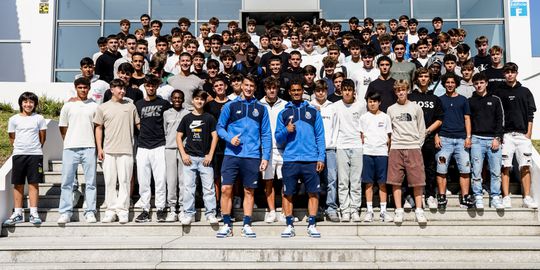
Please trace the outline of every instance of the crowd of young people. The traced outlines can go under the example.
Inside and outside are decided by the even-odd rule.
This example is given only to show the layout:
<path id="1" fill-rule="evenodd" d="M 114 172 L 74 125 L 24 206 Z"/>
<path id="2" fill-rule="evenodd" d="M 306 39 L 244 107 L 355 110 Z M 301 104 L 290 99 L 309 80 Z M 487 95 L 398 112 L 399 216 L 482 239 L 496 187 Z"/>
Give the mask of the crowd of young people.
<path id="1" fill-rule="evenodd" d="M 321 19 L 315 24 L 297 21 L 289 16 L 281 26 L 266 21 L 263 31 L 256 32 L 257 21 L 250 19 L 244 32 L 235 21 L 228 23 L 228 29 L 218 33 L 219 20 L 215 17 L 200 26 L 200 37 L 190 33 L 190 20 L 182 17 L 168 35 L 161 34 L 162 23 L 145 14 L 141 18 L 141 28 L 131 32 L 129 20 L 120 21 L 121 33 L 97 39 L 100 52 L 80 60 L 81 74 L 74 80 L 74 90 L 62 109 L 59 124 L 64 144 L 59 224 L 70 223 L 73 213 L 77 166 L 83 164 L 85 179 L 85 221 L 96 222 L 96 163 L 102 161 L 105 189 L 104 215 L 100 221 L 128 223 L 134 182 L 138 184 L 139 198 L 132 206 L 142 210 L 134 222 L 151 221 L 152 178 L 155 187 L 154 200 L 157 222 L 181 222 L 184 226 L 195 222 L 195 201 L 198 178 L 201 184 L 205 219 L 214 226 L 223 221 L 216 237 L 232 237 L 233 209 L 243 208 L 242 237 L 257 237 L 251 225 L 257 186 L 262 185 L 267 205 L 266 223 L 281 221 L 287 225 L 281 237 L 295 237 L 293 207 L 300 189 L 307 194 L 307 232 L 310 237 L 321 237 L 315 223 L 323 211 L 330 222 L 361 222 L 362 195 L 366 198 L 365 222 L 374 222 L 374 192 L 378 190 L 379 219 L 383 222 L 404 222 L 404 206 L 414 207 L 416 222 L 427 224 L 424 208 L 445 209 L 447 205 L 447 176 L 450 166 L 459 173 L 459 206 L 466 208 L 484 209 L 483 189 L 488 185 L 490 206 L 497 209 L 511 208 L 509 181 L 514 155 L 520 172 L 524 207 L 538 208 L 530 194 L 531 136 L 535 105 L 531 92 L 517 81 L 518 67 L 515 63 L 502 64 L 503 49 L 495 44 L 491 49 L 485 36 L 475 38 L 477 55 L 473 56 L 469 45 L 463 42 L 467 31 L 453 28 L 444 33 L 442 18 L 433 18 L 433 32 L 418 27 L 418 20 L 403 15 L 384 24 L 365 17 L 362 26 L 356 17 L 349 19 L 349 29 L 342 32 L 341 25 Z M 10 118 L 8 130 L 14 149 L 13 155 L 14 213 L 4 224 L 11 225 L 24 221 L 22 202 L 24 185 L 28 179 L 30 200 L 30 223 L 41 224 L 37 210 L 38 184 L 43 182 L 42 146 L 45 140 L 44 118 L 35 112 L 39 99 L 28 91 L 19 98 L 20 113 Z M 276 213 L 276 195 L 282 193 L 282 214 Z M 389 192 L 390 185 L 395 214 L 388 213 Z M 274 183 L 278 179 L 284 184 L 276 191 Z"/>

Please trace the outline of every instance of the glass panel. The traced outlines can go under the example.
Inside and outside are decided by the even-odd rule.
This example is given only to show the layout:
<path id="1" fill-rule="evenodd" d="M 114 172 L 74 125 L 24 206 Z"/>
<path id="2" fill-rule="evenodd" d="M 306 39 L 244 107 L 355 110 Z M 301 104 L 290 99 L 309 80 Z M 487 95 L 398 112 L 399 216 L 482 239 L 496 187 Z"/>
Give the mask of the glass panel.
<path id="1" fill-rule="evenodd" d="M 175 27 L 178 27 L 178 24 L 175 22 L 166 22 L 168 23 L 163 23 L 163 26 L 161 30 L 161 35 L 170 35 L 171 33 L 171 29 Z M 191 30 L 190 32 L 193 34 L 194 34 Z M 193 28 L 192 26 L 191 28 Z"/>
<path id="2" fill-rule="evenodd" d="M 241 8 L 241 0 L 199 0 L 198 5 L 198 18 L 202 21 L 206 21 L 212 17 L 216 17 L 222 20 L 239 20 L 239 11 Z"/>
<path id="3" fill-rule="evenodd" d="M 227 22 L 220 22 L 220 25 L 218 26 L 217 33 L 221 35 L 221 32 L 228 29 L 227 24 Z M 199 30 L 202 23 L 198 23 L 197 26 L 197 34 L 200 35 L 200 31 Z M 195 35 L 195 31 L 191 31 L 191 33 Z"/>
<path id="4" fill-rule="evenodd" d="M 503 9 L 503 0 L 460 0 L 460 14 L 461 18 L 504 18 Z"/>
<path id="5" fill-rule="evenodd" d="M 101 0 L 87 0 L 83 1 L 77 0 L 58 0 L 58 13 L 59 11 L 58 19 L 63 20 L 97 20 L 101 19 Z"/>
<path id="6" fill-rule="evenodd" d="M 321 0 L 320 5 L 323 12 L 322 16 L 326 19 L 348 19 L 354 16 L 362 20 L 364 16 L 364 0 Z"/>
<path id="7" fill-rule="evenodd" d="M 115 19 L 120 20 L 124 18 L 132 20 L 139 20 L 141 15 L 148 12 L 148 0 L 105 0 L 105 19 Z"/>
<path id="8" fill-rule="evenodd" d="M 443 31 L 447 31 L 452 28 L 457 28 L 458 25 L 456 21 L 445 21 L 443 25 Z M 427 22 L 420 22 L 418 28 L 423 27 L 427 28 L 429 32 L 429 33 L 433 32 L 433 27 L 431 21 Z"/>
<path id="9" fill-rule="evenodd" d="M 59 68 L 79 68 L 79 60 L 86 56 L 91 57 L 98 49 L 96 42 L 100 35 L 100 26 L 58 26 L 57 31 L 57 44 L 56 67 Z"/>
<path id="10" fill-rule="evenodd" d="M 367 1 L 367 16 L 376 19 L 386 19 L 397 18 L 402 15 L 410 16 L 410 0 L 379 0 L 375 1 L 371 0 L 372 1 Z"/>
<path id="11" fill-rule="evenodd" d="M 193 19 L 195 14 L 195 1 L 191 0 L 152 0 L 152 15 L 155 19 L 166 20 L 177 20 L 181 17 L 185 17 Z"/>
<path id="12" fill-rule="evenodd" d="M 475 55 L 476 53 L 474 40 L 478 37 L 482 35 L 486 36 L 489 41 L 489 46 L 498 45 L 505 49 L 504 24 L 479 24 L 467 25 L 466 23 L 462 23 L 462 27 L 467 31 L 467 35 L 465 41 L 472 49 L 472 55 Z"/>
<path id="13" fill-rule="evenodd" d="M 57 73 L 56 71 L 55 82 L 73 82 L 75 78 L 74 77 L 79 74 L 80 74 L 80 71 L 58 71 Z"/>
<path id="14" fill-rule="evenodd" d="M 0 50 L 2 53 L 2 62 L 4 63 L 9 63 L 9 67 L 5 64 L 4 65 L 0 74 L 0 82 L 24 82 L 25 81 L 24 63 L 22 50 L 25 45 L 27 50 L 31 44 L 9 43 L 0 43 Z"/>
<path id="15" fill-rule="evenodd" d="M 103 26 L 104 36 L 107 36 L 113 34 L 118 34 L 120 31 L 120 26 L 118 22 L 113 22 L 115 23 L 104 23 Z M 130 28 L 130 32 L 133 33 L 137 28 L 132 27 L 135 25 L 139 25 L 140 27 L 140 23 L 136 23 L 134 24 L 132 23 Z"/>
<path id="16" fill-rule="evenodd" d="M 457 18 L 457 5 L 455 0 L 414 0 L 414 17 L 418 19 L 431 19 L 434 17 L 442 17 L 443 19 L 448 18 Z"/>

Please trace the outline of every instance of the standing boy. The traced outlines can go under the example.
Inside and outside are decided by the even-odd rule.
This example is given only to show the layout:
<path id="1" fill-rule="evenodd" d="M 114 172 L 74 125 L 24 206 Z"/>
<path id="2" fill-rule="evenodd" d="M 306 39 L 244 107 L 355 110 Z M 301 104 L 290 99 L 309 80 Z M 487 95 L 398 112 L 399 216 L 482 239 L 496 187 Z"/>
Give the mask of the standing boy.
<path id="1" fill-rule="evenodd" d="M 397 80 L 394 87 L 397 98 L 397 103 L 388 108 L 388 114 L 392 122 L 392 133 L 390 150 L 388 160 L 389 168 L 388 166 L 387 183 L 393 185 L 393 189 L 394 201 L 396 206 L 394 222 L 398 224 L 403 222 L 404 212 L 402 205 L 402 186 L 405 176 L 407 176 L 408 186 L 413 188 L 413 192 L 416 206 L 415 214 L 417 223 L 425 225 L 427 222 L 422 206 L 422 195 L 425 182 L 424 166 L 422 156 L 421 148 L 424 141 L 425 133 L 425 127 L 423 111 L 416 103 L 409 101 L 407 96 L 410 87 L 407 80 Z"/>
<path id="2" fill-rule="evenodd" d="M 231 237 L 232 233 L 231 211 L 232 203 L 232 186 L 238 176 L 242 179 L 244 187 L 244 200 L 243 204 L 244 214 L 242 236 L 250 238 L 257 237 L 251 226 L 251 218 L 254 202 L 254 190 L 257 186 L 259 171 L 264 171 L 268 164 L 272 149 L 272 138 L 268 112 L 265 107 L 254 98 L 255 86 L 255 79 L 249 75 L 243 78 L 241 87 L 243 95 L 228 103 L 224 106 L 217 124 L 218 135 L 227 142 L 222 168 L 222 192 L 221 207 L 224 224 L 217 233 L 218 238 Z"/>
<path id="3" fill-rule="evenodd" d="M 533 119 L 536 108 L 534 98 L 529 89 L 523 86 L 517 81 L 518 67 L 515 63 L 511 62 L 504 65 L 503 70 L 506 83 L 499 86 L 495 94 L 500 97 L 503 105 L 505 122 L 502 155 L 503 163 L 502 180 L 503 203 L 506 209 L 511 207 L 511 200 L 509 196 L 509 179 L 513 156 L 515 155 L 520 168 L 521 176 L 523 200 L 523 206 L 529 208 L 537 208 L 538 205 L 530 195 L 531 179 L 530 167 L 532 163 L 531 156 L 532 151 L 531 136 L 533 128 Z"/>
<path id="4" fill-rule="evenodd" d="M 308 196 L 308 225 L 307 232 L 310 237 L 319 238 L 320 234 L 316 227 L 316 218 L 318 207 L 318 196 L 320 185 L 319 173 L 323 170 L 325 157 L 325 147 L 324 128 L 321 116 L 317 109 L 310 105 L 307 101 L 302 101 L 303 89 L 299 80 L 291 83 L 289 93 L 292 99 L 279 114 L 277 118 L 276 131 L 275 135 L 277 144 L 284 148 L 283 155 L 283 209 L 285 213 L 287 226 L 280 236 L 286 238 L 295 237 L 293 210 L 293 203 L 292 201 L 298 178 L 303 178 Z"/>
<path id="5" fill-rule="evenodd" d="M 78 165 L 82 164 L 85 176 L 85 192 L 86 208 L 84 213 L 85 220 L 89 223 L 96 223 L 95 213 L 96 209 L 96 154 L 93 118 L 96 112 L 98 105 L 94 100 L 87 98 L 90 90 L 90 81 L 83 77 L 75 80 L 74 85 L 77 93 L 77 97 L 75 101 L 65 103 L 61 110 L 59 124 L 60 132 L 64 141 L 64 147 L 62 161 L 62 189 L 59 207 L 60 216 L 57 222 L 63 224 L 70 222 L 73 210 L 73 188 Z"/>
<path id="6" fill-rule="evenodd" d="M 199 89 L 194 91 L 192 99 L 194 110 L 183 118 L 177 130 L 177 143 L 182 159 L 184 166 L 184 188 L 183 202 L 185 209 L 185 214 L 180 220 L 183 225 L 190 225 L 195 219 L 195 197 L 197 173 L 200 175 L 203 193 L 203 198 L 206 210 L 205 217 L 210 224 L 218 224 L 218 220 L 216 217 L 216 201 L 213 174 L 212 161 L 218 138 L 215 128 L 216 122 L 213 116 L 204 112 L 204 108 L 208 95 L 205 91 Z M 185 138 L 185 147 L 183 142 Z"/>
<path id="7" fill-rule="evenodd" d="M 103 161 L 103 172 L 105 180 L 105 204 L 107 209 L 101 222 L 108 223 L 115 221 L 118 215 L 119 222 L 123 224 L 128 222 L 128 212 L 130 201 L 130 181 L 133 170 L 133 158 L 134 126 L 139 127 L 140 120 L 135 105 L 131 102 L 124 99 L 126 83 L 119 79 L 113 79 L 111 82 L 111 88 L 112 96 L 111 100 L 100 105 L 97 109 L 93 121 L 96 126 L 95 131 L 96 142 L 102 142 L 103 144 L 97 143 L 98 159 Z M 103 139 L 103 129 L 107 129 L 107 134 Z M 116 190 L 117 181 L 119 185 L 118 193 Z"/>
<path id="8" fill-rule="evenodd" d="M 394 219 L 386 212 L 387 200 L 387 195 L 386 184 L 388 160 L 388 148 L 390 144 L 390 139 L 392 131 L 392 127 L 390 117 L 379 109 L 381 101 L 381 96 L 377 93 L 372 93 L 366 97 L 367 106 L 369 111 L 360 117 L 360 128 L 362 141 L 364 149 L 363 156 L 362 182 L 366 184 L 366 196 L 367 212 L 364 218 L 364 222 L 372 222 L 374 217 L 373 208 L 373 187 L 375 182 L 379 185 L 380 208 L 380 220 L 383 222 L 390 222 Z"/>

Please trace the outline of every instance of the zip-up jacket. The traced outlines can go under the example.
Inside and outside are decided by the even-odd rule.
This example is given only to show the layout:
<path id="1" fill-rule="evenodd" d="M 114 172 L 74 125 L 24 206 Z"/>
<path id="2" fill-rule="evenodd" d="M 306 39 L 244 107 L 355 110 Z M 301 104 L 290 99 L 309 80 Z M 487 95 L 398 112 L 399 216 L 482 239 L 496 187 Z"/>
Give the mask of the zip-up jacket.
<path id="1" fill-rule="evenodd" d="M 534 114 L 536 108 L 533 95 L 527 87 L 523 87 L 518 81 L 514 87 L 509 86 L 505 83 L 500 85 L 495 92 L 495 95 L 501 99 L 504 113 L 504 133 L 513 132 L 517 132 L 526 134 L 528 130 L 528 123 L 533 122 Z"/>
<path id="2" fill-rule="evenodd" d="M 323 122 L 319 111 L 314 107 L 310 105 L 306 100 L 301 103 L 297 104 L 290 102 L 285 105 L 285 109 L 280 112 L 277 120 L 275 138 L 280 147 L 284 149 L 283 158 L 284 162 L 290 162 L 301 161 L 306 162 L 325 161 L 325 138 Z M 289 133 L 286 127 L 291 119 L 296 128 L 295 132 Z"/>
<path id="3" fill-rule="evenodd" d="M 488 93 L 483 97 L 476 94 L 476 91 L 470 99 L 469 97 L 469 103 L 471 114 L 472 135 L 476 135 L 486 137 L 496 137 L 503 138 L 504 115 L 500 98 Z"/>
<path id="4" fill-rule="evenodd" d="M 270 120 L 270 125 L 272 134 L 275 134 L 277 118 L 280 112 L 284 109 L 286 104 L 288 102 L 278 97 L 276 101 L 272 106 L 267 102 L 265 96 L 258 101 L 264 106 L 265 106 L 268 112 Z M 277 149 L 278 147 L 275 140 L 274 136 L 272 136 L 272 145 L 273 149 Z"/>
<path id="5" fill-rule="evenodd" d="M 224 105 L 217 124 L 217 131 L 220 138 L 226 141 L 225 155 L 247 158 L 261 158 L 265 160 L 269 160 L 271 156 L 272 146 L 272 137 L 269 117 L 267 108 L 254 98 L 248 100 L 238 97 L 234 100 Z M 239 135 L 240 143 L 238 146 L 234 146 L 230 143 L 233 137 Z"/>

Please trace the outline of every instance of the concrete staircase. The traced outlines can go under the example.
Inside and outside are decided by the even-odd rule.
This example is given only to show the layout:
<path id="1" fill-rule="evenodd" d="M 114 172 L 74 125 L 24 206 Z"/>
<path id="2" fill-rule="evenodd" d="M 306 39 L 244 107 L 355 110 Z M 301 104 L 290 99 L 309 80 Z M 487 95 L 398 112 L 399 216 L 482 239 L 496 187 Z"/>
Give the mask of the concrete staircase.
<path id="1" fill-rule="evenodd" d="M 444 212 L 425 210 L 429 222 L 427 226 L 419 226 L 414 220 L 414 211 L 406 210 L 405 221 L 400 225 L 384 223 L 319 222 L 318 227 L 322 235 L 321 239 L 312 239 L 306 236 L 305 208 L 296 210 L 295 214 L 300 220 L 296 225 L 297 238 L 281 239 L 279 235 L 284 226 L 280 223 L 268 224 L 263 222 L 265 209 L 255 209 L 253 216 L 257 239 L 245 239 L 240 236 L 241 223 L 237 222 L 234 227 L 234 237 L 226 239 L 215 239 L 217 228 L 200 219 L 200 210 L 196 222 L 189 226 L 183 226 L 179 223 L 155 223 L 155 209 L 151 209 L 154 221 L 142 224 L 131 222 L 126 225 L 77 222 L 83 220 L 82 197 L 74 213 L 74 222 L 61 226 L 57 226 L 61 162 L 52 161 L 44 183 L 40 188 L 40 214 L 45 222 L 37 227 L 27 222 L 13 227 L 2 227 L 0 242 L 0 269 L 193 269 L 299 269 L 306 268 L 317 269 L 430 268 L 450 268 L 454 269 L 473 268 L 540 268 L 540 227 L 537 210 L 521 208 L 521 195 L 511 195 L 514 208 L 500 211 L 490 208 L 481 211 L 459 208 L 457 195 L 449 195 L 449 207 Z M 98 205 L 102 203 L 104 190 L 102 173 L 98 169 Z M 131 220 L 139 213 L 141 209 L 131 209 Z M 519 186 L 513 185 L 511 189 L 514 194 L 519 193 Z M 79 181 L 84 191 L 84 176 L 79 175 Z M 236 220 L 241 220 L 241 209 L 235 213 Z M 103 216 L 104 210 L 99 210 L 97 217 Z"/>

